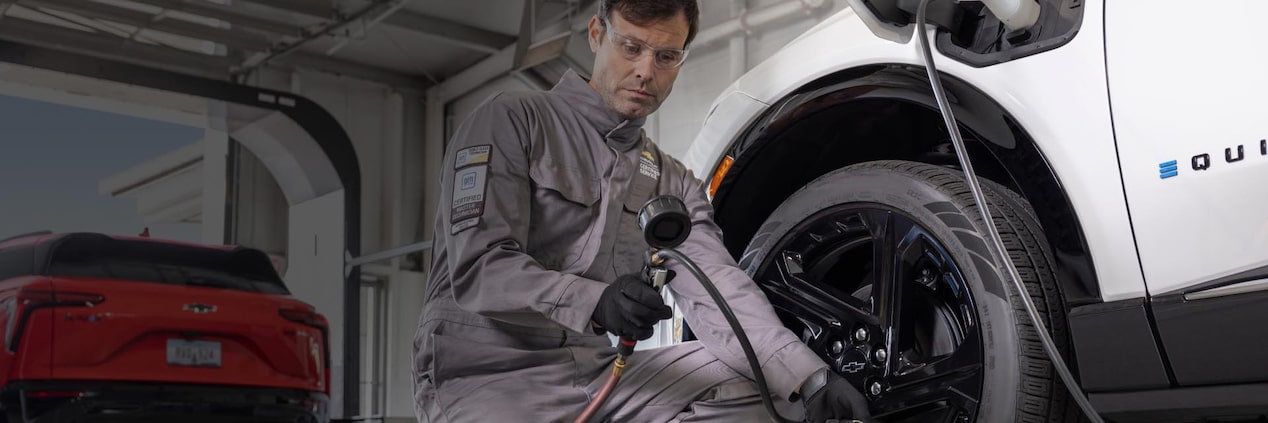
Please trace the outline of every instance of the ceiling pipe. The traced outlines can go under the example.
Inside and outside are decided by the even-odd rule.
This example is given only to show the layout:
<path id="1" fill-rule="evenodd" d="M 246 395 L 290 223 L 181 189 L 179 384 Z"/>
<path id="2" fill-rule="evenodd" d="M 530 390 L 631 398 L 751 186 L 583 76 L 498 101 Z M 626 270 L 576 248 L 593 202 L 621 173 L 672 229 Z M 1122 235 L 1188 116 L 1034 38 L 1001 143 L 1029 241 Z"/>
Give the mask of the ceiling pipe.
<path id="1" fill-rule="evenodd" d="M 154 46 L 143 44 L 124 45 L 113 39 L 108 39 L 92 33 L 67 29 L 57 26 L 23 19 L 9 18 L 0 27 L 0 39 L 111 60 L 119 60 L 134 64 L 213 79 L 225 79 L 227 75 L 223 71 L 234 63 L 231 59 L 220 56 L 210 56 L 167 47 Z"/>

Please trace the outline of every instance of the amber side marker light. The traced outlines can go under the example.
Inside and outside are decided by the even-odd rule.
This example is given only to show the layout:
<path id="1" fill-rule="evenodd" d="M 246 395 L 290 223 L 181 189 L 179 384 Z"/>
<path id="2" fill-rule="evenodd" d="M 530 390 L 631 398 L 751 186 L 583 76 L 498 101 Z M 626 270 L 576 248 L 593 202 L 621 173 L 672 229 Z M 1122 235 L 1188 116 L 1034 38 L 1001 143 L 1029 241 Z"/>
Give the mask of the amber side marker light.
<path id="1" fill-rule="evenodd" d="M 734 158 L 730 156 L 726 156 L 721 162 L 715 170 L 709 187 L 709 194 L 710 198 L 714 197 L 719 186 L 730 169 L 734 161 Z"/>

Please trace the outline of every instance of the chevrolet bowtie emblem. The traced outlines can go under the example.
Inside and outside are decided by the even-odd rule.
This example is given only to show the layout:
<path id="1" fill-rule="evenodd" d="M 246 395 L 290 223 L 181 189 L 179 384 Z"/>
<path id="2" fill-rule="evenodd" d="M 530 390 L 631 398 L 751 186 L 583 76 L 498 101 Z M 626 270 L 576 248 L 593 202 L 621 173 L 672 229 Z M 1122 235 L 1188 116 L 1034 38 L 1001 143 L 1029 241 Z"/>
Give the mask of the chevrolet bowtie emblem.
<path id="1" fill-rule="evenodd" d="M 851 362 L 845 363 L 842 367 L 842 371 L 848 373 L 856 373 L 863 370 L 865 363 L 861 362 Z"/>
<path id="2" fill-rule="evenodd" d="M 217 306 L 213 305 L 209 305 L 196 303 L 190 304 L 185 304 L 182 309 L 184 311 L 188 311 L 192 312 L 196 314 L 204 314 L 213 313 L 217 311 Z"/>

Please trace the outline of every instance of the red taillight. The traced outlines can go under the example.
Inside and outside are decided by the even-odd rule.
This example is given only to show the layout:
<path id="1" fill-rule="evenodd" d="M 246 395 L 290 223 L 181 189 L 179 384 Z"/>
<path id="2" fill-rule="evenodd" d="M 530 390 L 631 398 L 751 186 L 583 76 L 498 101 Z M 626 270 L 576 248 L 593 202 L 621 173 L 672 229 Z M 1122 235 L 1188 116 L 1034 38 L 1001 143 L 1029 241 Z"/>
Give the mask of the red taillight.
<path id="1" fill-rule="evenodd" d="M 7 328 L 5 342 L 9 352 L 16 352 L 28 320 L 33 312 L 41 308 L 58 307 L 93 307 L 102 303 L 106 300 L 104 295 L 92 293 L 31 289 L 23 289 L 17 293 L 14 299 L 16 307 L 9 307 L 9 327 Z M 19 309 L 21 314 L 16 313 Z"/>
<path id="2" fill-rule="evenodd" d="M 310 311 L 295 309 L 279 309 L 279 314 L 284 318 L 291 321 L 315 327 L 324 329 L 326 325 L 324 323 L 317 313 Z"/>
<path id="3" fill-rule="evenodd" d="M 283 308 L 278 310 L 280 316 L 288 320 L 315 328 L 320 331 L 322 338 L 322 355 L 321 359 L 323 368 L 329 369 L 329 342 L 328 327 L 324 319 L 318 313 L 311 311 L 299 309 L 291 309 Z M 329 380 L 327 379 L 325 386 L 329 387 Z"/>

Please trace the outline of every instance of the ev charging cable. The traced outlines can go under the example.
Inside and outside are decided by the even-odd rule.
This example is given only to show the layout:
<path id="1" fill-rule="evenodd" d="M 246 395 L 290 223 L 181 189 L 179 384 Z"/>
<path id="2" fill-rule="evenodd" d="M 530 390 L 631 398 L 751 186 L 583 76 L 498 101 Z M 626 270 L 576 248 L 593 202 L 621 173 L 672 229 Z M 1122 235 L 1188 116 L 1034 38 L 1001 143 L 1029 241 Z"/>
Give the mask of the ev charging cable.
<path id="1" fill-rule="evenodd" d="M 1056 347 L 1027 291 L 1023 285 L 1018 271 L 1006 253 L 1006 249 L 990 214 L 976 174 L 971 164 L 962 136 L 936 69 L 927 31 L 925 29 L 926 9 L 931 0 L 921 0 L 917 10 L 916 23 L 916 32 L 934 94 L 943 118 L 952 139 L 958 159 L 981 217 L 985 224 L 996 253 L 995 257 L 1004 264 L 1014 287 L 1039 335 L 1041 343 L 1049 358 L 1070 393 L 1082 410 L 1093 423 L 1104 422 L 1095 411 L 1070 372 Z M 993 12 L 997 9 L 991 4 L 1000 5 L 1010 2 L 1003 0 L 983 1 Z M 1028 14 L 1031 25 L 1039 14 L 1036 10 Z M 1031 0 L 1015 2 L 1021 4 L 1034 4 Z M 1011 28 L 1004 16 L 998 17 Z M 1025 10 L 1023 6 L 1014 10 Z"/>

